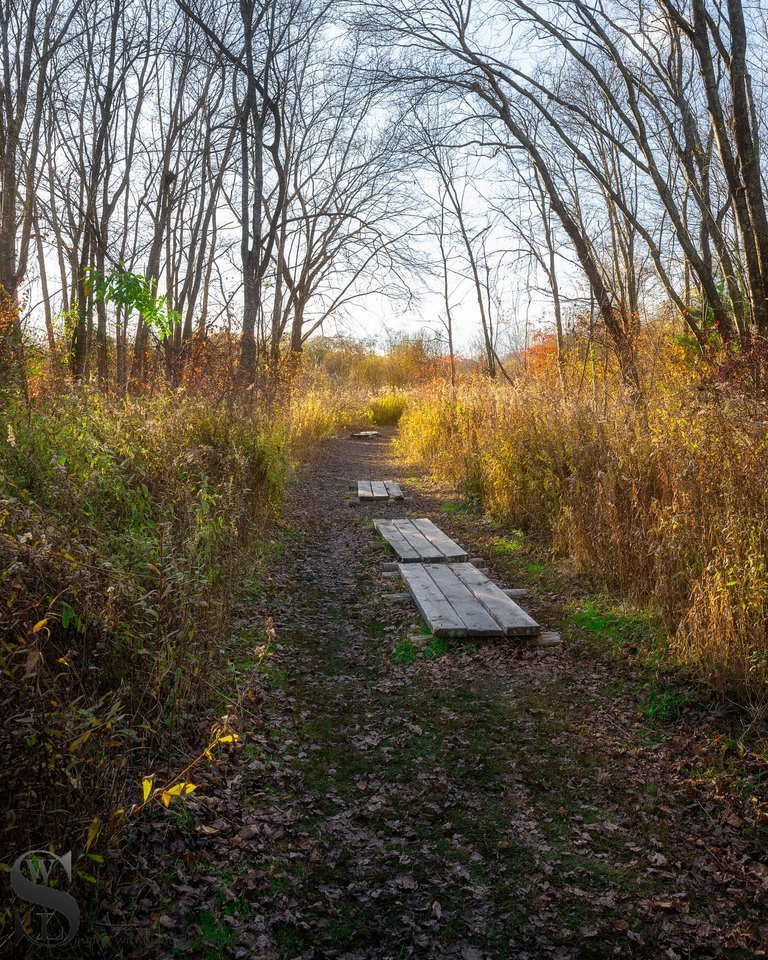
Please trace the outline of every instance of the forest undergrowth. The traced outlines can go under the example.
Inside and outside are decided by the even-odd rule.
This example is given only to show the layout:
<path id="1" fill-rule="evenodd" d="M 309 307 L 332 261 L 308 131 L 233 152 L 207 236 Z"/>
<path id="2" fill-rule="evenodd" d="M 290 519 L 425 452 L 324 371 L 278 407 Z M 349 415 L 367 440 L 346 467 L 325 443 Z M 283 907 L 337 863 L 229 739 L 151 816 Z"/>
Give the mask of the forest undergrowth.
<path id="1" fill-rule="evenodd" d="M 90 387 L 36 390 L 5 399 L 0 444 L 0 566 L 2 585 L 0 668 L 3 675 L 1 761 L 3 770 L 4 843 L 8 850 L 47 848 L 80 850 L 76 872 L 93 883 L 106 844 L 149 804 L 194 782 L 194 776 L 180 777 L 201 743 L 199 761 L 208 762 L 204 746 L 232 742 L 238 678 L 229 667 L 243 653 L 233 648 L 232 614 L 258 589 L 263 568 L 274 551 L 285 487 L 296 462 L 311 456 L 316 442 L 351 424 L 369 424 L 382 418 L 367 389 L 332 389 L 321 379 L 304 378 L 277 401 L 249 395 L 193 389 L 147 395 L 107 396 Z M 373 399 L 388 410 L 387 392 Z"/>
<path id="2" fill-rule="evenodd" d="M 237 739 L 238 702 L 269 640 L 268 622 L 245 643 L 232 624 L 261 596 L 265 572 L 279 549 L 284 494 L 296 464 L 313 456 L 320 442 L 354 426 L 399 424 L 398 455 L 453 487 L 464 501 L 481 507 L 507 535 L 511 550 L 521 530 L 551 557 L 566 558 L 601 590 L 649 611 L 659 621 L 666 664 L 743 711 L 762 729 L 768 706 L 768 645 L 766 635 L 768 524 L 764 480 L 768 466 L 768 406 L 745 362 L 705 360 L 660 323 L 644 330 L 640 351 L 645 402 L 626 394 L 609 350 L 574 335 L 559 360 L 552 339 L 542 338 L 507 366 L 505 378 L 490 380 L 464 365 L 454 386 L 436 366 L 388 372 L 389 386 L 359 376 L 358 364 L 328 352 L 321 364 L 309 364 L 278 389 L 218 390 L 194 380 L 178 390 L 107 397 L 92 387 L 32 389 L 4 404 L 0 452 L 0 568 L 2 572 L 2 759 L 7 849 L 76 849 L 78 877 L 98 888 L 99 866 L 113 839 L 148 806 L 194 788 L 194 765 L 208 763 Z"/>
<path id="3" fill-rule="evenodd" d="M 667 630 L 671 657 L 715 691 L 764 720 L 768 706 L 768 642 L 765 613 L 768 600 L 768 515 L 765 480 L 768 463 L 768 403 L 755 385 L 754 359 L 729 358 L 728 367 L 702 359 L 692 346 L 659 324 L 646 329 L 640 348 L 646 393 L 641 405 L 623 389 L 613 361 L 576 336 L 558 366 L 553 341 L 545 339 L 528 352 L 527 369 L 511 383 L 473 379 L 417 393 L 401 421 L 399 451 L 408 461 L 425 466 L 483 505 L 494 518 L 541 537 L 555 556 L 568 557 L 603 589 L 658 611 Z"/>

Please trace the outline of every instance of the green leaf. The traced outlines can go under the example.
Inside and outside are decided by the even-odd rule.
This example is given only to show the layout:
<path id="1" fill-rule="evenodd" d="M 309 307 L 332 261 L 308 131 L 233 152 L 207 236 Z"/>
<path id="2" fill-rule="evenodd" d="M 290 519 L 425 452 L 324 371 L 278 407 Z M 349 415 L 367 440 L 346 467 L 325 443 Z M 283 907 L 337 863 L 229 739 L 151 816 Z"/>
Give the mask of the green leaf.
<path id="1" fill-rule="evenodd" d="M 68 603 L 63 603 L 62 607 L 61 622 L 63 628 L 67 629 L 70 624 L 75 618 L 76 614 L 72 607 Z"/>

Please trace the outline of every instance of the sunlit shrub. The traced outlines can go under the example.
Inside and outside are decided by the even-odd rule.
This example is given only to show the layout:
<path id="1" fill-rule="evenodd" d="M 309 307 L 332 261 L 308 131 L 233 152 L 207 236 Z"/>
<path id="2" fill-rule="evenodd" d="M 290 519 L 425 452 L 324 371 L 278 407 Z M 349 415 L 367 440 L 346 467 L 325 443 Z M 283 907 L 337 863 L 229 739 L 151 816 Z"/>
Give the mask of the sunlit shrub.
<path id="1" fill-rule="evenodd" d="M 667 340 L 668 354 L 654 357 L 657 378 L 645 410 L 628 400 L 610 372 L 603 382 L 571 377 L 564 384 L 542 383 L 539 376 L 521 377 L 512 385 L 479 380 L 461 384 L 454 395 L 446 385 L 417 394 L 401 420 L 399 448 L 403 456 L 480 498 L 493 515 L 508 525 L 533 530 L 549 538 L 555 552 L 569 556 L 603 586 L 644 602 L 653 601 L 665 619 L 675 655 L 710 681 L 758 709 L 768 705 L 768 570 L 768 495 L 764 479 L 768 474 L 768 404 L 744 397 L 720 384 L 704 391 L 687 366 L 681 371 L 678 345 Z"/>
<path id="2" fill-rule="evenodd" d="M 369 405 L 370 417 L 373 423 L 378 426 L 396 426 L 399 422 L 408 405 L 408 395 L 401 391 L 388 391 L 372 398 Z"/>
<path id="3" fill-rule="evenodd" d="M 312 381 L 298 380 L 292 384 L 291 395 L 283 410 L 285 436 L 293 449 L 300 450 L 310 442 L 329 438 L 350 427 L 370 423 L 370 413 L 367 407 L 367 396 L 365 392 L 325 382 L 318 378 Z"/>
<path id="4" fill-rule="evenodd" d="M 43 839 L 72 838 L 96 816 L 128 803 L 139 765 L 169 751 L 195 720 L 197 707 L 216 695 L 211 680 L 224 665 L 230 625 L 230 607 L 242 577 L 258 564 L 265 528 L 281 499 L 285 476 L 283 444 L 274 425 L 239 410 L 213 406 L 181 394 L 120 402 L 81 391 L 23 411 L 8 411 L 0 437 L 0 562 L 4 731 L 0 751 L 9 794 L 26 814 L 11 823 L 14 848 Z M 34 793 L 43 771 L 51 806 Z"/>

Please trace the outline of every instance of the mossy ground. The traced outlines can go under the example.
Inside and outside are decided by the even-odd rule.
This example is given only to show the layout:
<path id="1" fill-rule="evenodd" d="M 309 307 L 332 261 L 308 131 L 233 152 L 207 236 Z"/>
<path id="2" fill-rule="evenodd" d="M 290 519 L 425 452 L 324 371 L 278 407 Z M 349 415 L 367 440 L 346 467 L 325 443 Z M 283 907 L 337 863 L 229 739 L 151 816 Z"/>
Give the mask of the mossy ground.
<path id="1" fill-rule="evenodd" d="M 349 457 L 374 455 L 349 444 L 312 476 L 323 507 L 323 526 L 308 522 L 318 503 L 305 493 L 296 504 L 294 532 L 265 586 L 263 612 L 274 619 L 277 635 L 272 655 L 261 667 L 261 690 L 240 746 L 218 782 L 209 784 L 192 823 L 172 826 L 185 836 L 173 868 L 178 879 L 192 846 L 195 872 L 180 897 L 170 884 L 163 905 L 163 943 L 178 929 L 176 953 L 228 958 L 247 948 L 274 960 L 310 957 L 367 958 L 659 957 L 753 957 L 761 946 L 761 833 L 758 790 L 765 787 L 764 767 L 731 762 L 739 748 L 731 725 L 680 677 L 666 675 L 658 624 L 649 612 L 632 610 L 596 593 L 572 571 L 551 562 L 519 532 L 495 529 L 471 507 L 451 512 L 451 533 L 492 560 L 495 578 L 532 591 L 525 605 L 548 627 L 563 631 L 562 649 L 525 649 L 509 643 L 470 643 L 432 639 L 408 605 L 385 603 L 381 595 L 394 587 L 379 574 L 387 552 L 372 543 L 366 517 L 352 511 L 341 496 L 346 478 L 386 470 L 385 446 L 378 447 L 376 465 L 349 463 Z M 416 516 L 434 514 L 439 494 L 425 485 L 406 508 Z M 199 837 L 206 822 L 220 831 L 214 838 Z"/>

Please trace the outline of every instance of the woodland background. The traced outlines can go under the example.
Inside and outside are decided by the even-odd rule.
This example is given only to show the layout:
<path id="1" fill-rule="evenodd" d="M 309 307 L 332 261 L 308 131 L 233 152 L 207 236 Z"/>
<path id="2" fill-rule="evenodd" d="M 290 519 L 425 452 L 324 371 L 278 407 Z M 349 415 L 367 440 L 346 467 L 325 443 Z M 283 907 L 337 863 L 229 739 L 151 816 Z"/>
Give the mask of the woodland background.
<path id="1" fill-rule="evenodd" d="M 38 838 L 79 837 L 86 859 L 131 816 L 143 769 L 173 758 L 213 706 L 205 677 L 228 668 L 232 608 L 257 590 L 292 469 L 325 439 L 352 424 L 398 424 L 402 459 L 425 465 L 511 529 L 524 529 L 607 590 L 655 612 L 663 620 L 665 657 L 760 727 L 768 704 L 767 468 L 768 215 L 765 202 L 768 25 L 763 5 L 735 0 L 549 0 L 436 0 L 330 3 L 313 0 L 3 0 L 0 4 L 0 429 L 0 556 L 4 735 L 0 755 L 8 797 L 6 831 L 15 849 Z M 428 303 L 421 333 L 365 340 L 365 309 L 416 310 Z"/>

